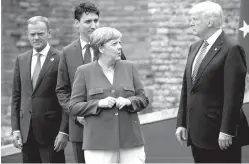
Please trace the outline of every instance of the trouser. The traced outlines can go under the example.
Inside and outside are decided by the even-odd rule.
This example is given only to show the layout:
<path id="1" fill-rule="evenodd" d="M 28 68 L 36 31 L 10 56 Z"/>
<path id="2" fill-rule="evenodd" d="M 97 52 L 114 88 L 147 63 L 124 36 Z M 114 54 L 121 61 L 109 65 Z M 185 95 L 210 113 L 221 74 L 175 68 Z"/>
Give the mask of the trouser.
<path id="1" fill-rule="evenodd" d="M 86 164 L 102 164 L 117 163 L 136 164 L 144 164 L 145 162 L 146 154 L 145 156 L 144 146 L 140 146 L 140 147 L 129 148 L 125 149 L 111 150 L 85 150 L 85 154 Z"/>
<path id="2" fill-rule="evenodd" d="M 193 145 L 191 145 L 193 155 L 195 163 L 241 163 L 241 146 L 237 145 L 239 144 L 235 144 L 233 145 L 227 149 L 223 150 L 219 149 L 212 150 L 208 150 L 201 148 L 199 148 Z"/>
<path id="3" fill-rule="evenodd" d="M 30 128 L 27 141 L 27 142 L 23 144 L 22 153 L 23 159 L 23 163 L 65 163 L 65 159 L 64 150 L 58 152 L 54 151 L 54 146 L 53 144 L 49 145 L 44 145 L 37 142 L 34 136 L 33 131 L 31 126 Z"/>
<path id="4" fill-rule="evenodd" d="M 82 148 L 83 142 L 72 142 L 73 151 L 76 164 L 77 163 L 85 163 L 85 161 L 84 150 Z"/>

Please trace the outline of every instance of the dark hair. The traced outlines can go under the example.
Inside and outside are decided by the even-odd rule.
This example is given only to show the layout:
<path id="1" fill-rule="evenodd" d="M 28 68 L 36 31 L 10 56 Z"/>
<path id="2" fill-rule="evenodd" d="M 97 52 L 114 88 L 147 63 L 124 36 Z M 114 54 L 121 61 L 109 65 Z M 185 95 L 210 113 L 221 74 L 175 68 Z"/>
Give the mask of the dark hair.
<path id="1" fill-rule="evenodd" d="M 75 7 L 74 14 L 74 19 L 77 19 L 79 22 L 84 12 L 86 14 L 93 13 L 97 14 L 99 17 L 100 12 L 99 10 L 93 3 L 89 2 L 86 2 L 82 3 Z"/>

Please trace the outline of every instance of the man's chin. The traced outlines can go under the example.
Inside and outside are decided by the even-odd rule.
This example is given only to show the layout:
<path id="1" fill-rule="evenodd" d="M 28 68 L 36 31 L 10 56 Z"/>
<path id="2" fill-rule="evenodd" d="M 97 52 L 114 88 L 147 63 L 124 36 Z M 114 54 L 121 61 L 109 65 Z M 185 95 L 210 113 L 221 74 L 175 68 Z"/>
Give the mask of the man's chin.
<path id="1" fill-rule="evenodd" d="M 39 45 L 40 46 L 36 45 L 33 45 L 33 47 L 36 51 L 40 51 L 45 48 L 45 46 Z"/>

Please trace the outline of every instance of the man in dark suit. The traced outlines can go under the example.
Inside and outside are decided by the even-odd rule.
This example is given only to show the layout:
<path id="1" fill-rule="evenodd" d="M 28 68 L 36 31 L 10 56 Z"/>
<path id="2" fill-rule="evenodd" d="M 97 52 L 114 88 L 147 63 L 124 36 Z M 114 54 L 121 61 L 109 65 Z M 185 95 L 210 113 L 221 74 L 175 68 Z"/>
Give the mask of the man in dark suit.
<path id="1" fill-rule="evenodd" d="M 208 163 L 218 162 L 227 163 L 232 162 L 236 163 L 241 161 L 241 146 L 246 142 L 241 142 L 238 130 L 248 131 L 248 128 L 240 129 L 240 116 L 243 100 L 245 85 L 246 66 L 245 55 L 242 47 L 237 44 L 232 42 L 227 36 L 221 28 L 223 19 L 222 8 L 218 4 L 208 1 L 196 5 L 190 10 L 191 20 L 190 24 L 195 35 L 201 38 L 201 40 L 191 45 L 189 51 L 186 67 L 184 74 L 179 109 L 177 119 L 177 123 L 176 136 L 179 142 L 183 144 L 191 145 L 193 155 L 195 162 L 210 162 Z"/>
<path id="2" fill-rule="evenodd" d="M 87 3 L 82 3 L 76 6 L 74 13 L 75 24 L 79 31 L 79 38 L 67 46 L 63 48 L 62 56 L 60 60 L 57 85 L 56 90 L 59 101 L 65 112 L 69 113 L 69 104 L 73 82 L 74 77 L 77 67 L 87 63 L 92 62 L 96 58 L 94 54 L 96 50 L 94 47 L 90 47 L 89 44 L 90 36 L 95 29 L 99 27 L 99 16 L 100 12 L 98 8 L 93 4 L 89 2 L 85 2 Z M 85 163 L 84 152 L 82 149 L 83 141 L 83 131 L 84 117 L 69 117 L 69 138 L 72 143 L 75 160 L 78 163 Z M 122 59 L 126 59 L 124 55 L 122 55 Z"/>
<path id="3" fill-rule="evenodd" d="M 19 55 L 16 60 L 14 72 L 11 111 L 11 121 L 12 125 L 14 146 L 18 148 L 22 149 L 23 161 L 25 163 L 38 163 L 42 162 L 47 163 L 65 163 L 64 149 L 66 146 L 68 139 L 68 118 L 67 114 L 63 112 L 62 108 L 59 103 L 55 92 L 60 54 L 58 51 L 49 45 L 48 41 L 51 31 L 49 22 L 47 18 L 40 16 L 36 16 L 28 19 L 28 37 L 33 48 L 33 49 Z"/>

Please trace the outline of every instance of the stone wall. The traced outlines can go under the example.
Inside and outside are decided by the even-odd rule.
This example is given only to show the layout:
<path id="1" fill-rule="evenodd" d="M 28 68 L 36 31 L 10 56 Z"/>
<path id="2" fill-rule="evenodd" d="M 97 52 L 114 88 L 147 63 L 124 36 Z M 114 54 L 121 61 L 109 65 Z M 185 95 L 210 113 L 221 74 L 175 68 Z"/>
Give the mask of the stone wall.
<path id="1" fill-rule="evenodd" d="M 123 33 L 122 43 L 123 49 L 128 59 L 132 60 L 136 63 L 139 70 L 142 81 L 150 98 L 150 107 L 144 112 L 148 112 L 166 109 L 175 108 L 178 106 L 183 71 L 185 66 L 188 48 L 190 44 L 197 40 L 192 34 L 189 28 L 188 15 L 187 13 L 191 6 L 201 0 L 138 0 L 90 0 L 100 8 L 100 26 L 110 26 L 118 29 Z M 30 48 L 26 33 L 26 22 L 29 17 L 36 15 L 42 15 L 48 17 L 51 22 L 53 31 L 50 43 L 55 47 L 59 49 L 76 39 L 78 34 L 74 26 L 73 14 L 74 6 L 82 1 L 76 0 L 2 0 L 2 53 L 1 57 L 2 65 L 2 76 L 1 83 L 2 89 L 1 93 L 2 121 L 2 136 L 7 136 L 10 132 L 10 108 L 9 108 L 12 84 L 13 69 L 16 56 Z M 215 0 L 224 8 L 225 20 L 225 31 L 231 36 L 236 37 L 237 33 L 239 17 L 239 0 Z"/>

